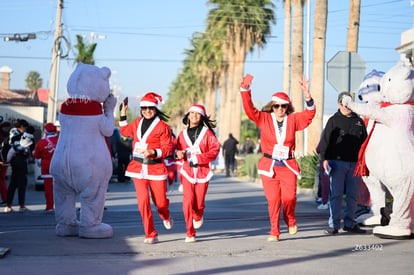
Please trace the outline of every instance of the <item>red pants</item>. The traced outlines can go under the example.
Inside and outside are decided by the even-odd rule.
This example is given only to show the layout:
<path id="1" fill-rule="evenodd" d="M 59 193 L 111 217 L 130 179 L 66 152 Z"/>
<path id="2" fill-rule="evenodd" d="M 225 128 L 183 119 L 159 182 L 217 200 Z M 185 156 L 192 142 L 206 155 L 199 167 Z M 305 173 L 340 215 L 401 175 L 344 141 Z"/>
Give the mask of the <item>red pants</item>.
<path id="1" fill-rule="evenodd" d="M 296 175 L 286 167 L 278 167 L 276 166 L 273 168 L 274 174 L 272 178 L 267 177 L 262 175 L 261 177 L 265 195 L 268 202 L 268 208 L 271 225 L 270 235 L 279 236 L 280 234 L 279 226 L 281 205 L 283 203 L 283 216 L 284 220 L 289 227 L 296 225 L 295 209 L 296 205 L 296 192 L 297 186 Z"/>
<path id="2" fill-rule="evenodd" d="M 44 190 L 46 202 L 46 210 L 50 210 L 54 209 L 54 205 L 53 190 L 53 178 L 44 178 Z"/>
<path id="3" fill-rule="evenodd" d="M 167 189 L 166 188 L 166 181 L 164 180 L 159 181 L 142 179 L 133 178 L 134 183 L 138 202 L 138 206 L 141 214 L 145 233 L 147 238 L 153 238 L 157 236 L 157 233 L 155 229 L 154 224 L 150 201 L 149 189 L 151 193 L 151 197 L 153 202 L 157 208 L 159 216 L 163 220 L 168 220 L 170 216 L 169 205 L 169 201 L 166 196 Z"/>
<path id="4" fill-rule="evenodd" d="M 177 177 L 177 165 L 176 165 L 172 164 L 174 165 L 167 166 L 168 176 L 168 181 L 167 181 L 169 186 L 174 185 L 172 184 L 176 181 Z"/>
<path id="5" fill-rule="evenodd" d="M 6 166 L 0 165 L 0 195 L 3 202 L 6 202 L 7 200 L 7 185 L 5 181 L 6 174 L 8 167 L 9 166 Z"/>
<path id="6" fill-rule="evenodd" d="M 203 217 L 205 206 L 205 198 L 208 187 L 208 182 L 204 183 L 199 183 L 193 184 L 186 179 L 185 177 L 181 177 L 181 182 L 183 186 L 183 206 L 184 218 L 186 222 L 187 236 L 192 237 L 196 236 L 195 230 L 193 226 L 193 219 L 199 221 Z"/>

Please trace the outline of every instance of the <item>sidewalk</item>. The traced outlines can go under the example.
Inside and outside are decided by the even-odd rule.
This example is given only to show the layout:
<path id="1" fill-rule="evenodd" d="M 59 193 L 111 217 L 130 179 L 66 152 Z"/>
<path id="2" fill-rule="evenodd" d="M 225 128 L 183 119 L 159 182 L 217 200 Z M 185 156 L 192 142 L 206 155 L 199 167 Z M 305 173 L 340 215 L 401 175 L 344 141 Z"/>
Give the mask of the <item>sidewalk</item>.
<path id="1" fill-rule="evenodd" d="M 299 232 L 295 235 L 289 235 L 285 224 L 282 220 L 280 242 L 270 243 L 266 241 L 270 228 L 267 210 L 267 204 L 261 187 L 256 183 L 241 181 L 235 178 L 227 178 L 222 175 L 216 175 L 211 183 L 207 194 L 206 209 L 203 227 L 197 231 L 197 242 L 193 244 L 185 243 L 185 225 L 182 212 L 182 194 L 177 191 L 167 193 L 170 200 L 170 209 L 175 221 L 174 228 L 168 232 L 162 225 L 162 221 L 154 211 L 155 226 L 159 234 L 160 243 L 153 245 L 143 244 L 144 236 L 141 218 L 138 209 L 133 184 L 110 183 L 106 204 L 107 209 L 104 214 L 104 222 L 111 224 L 114 229 L 114 237 L 110 239 L 98 240 L 56 237 L 54 216 L 44 212 L 44 203 L 43 192 L 28 190 L 27 197 L 27 207 L 32 210 L 28 212 L 0 213 L 0 247 L 7 247 L 11 249 L 4 258 L 0 259 L 0 273 L 5 274 L 162 274 L 355 274 L 382 274 L 386 273 L 411 274 L 414 267 L 412 257 L 414 250 L 413 240 L 400 241 L 380 239 L 371 234 L 355 235 L 341 231 L 337 236 L 327 236 L 322 233 L 326 226 L 329 214 L 328 210 L 317 210 L 314 198 L 308 195 L 299 194 L 296 213 Z"/>

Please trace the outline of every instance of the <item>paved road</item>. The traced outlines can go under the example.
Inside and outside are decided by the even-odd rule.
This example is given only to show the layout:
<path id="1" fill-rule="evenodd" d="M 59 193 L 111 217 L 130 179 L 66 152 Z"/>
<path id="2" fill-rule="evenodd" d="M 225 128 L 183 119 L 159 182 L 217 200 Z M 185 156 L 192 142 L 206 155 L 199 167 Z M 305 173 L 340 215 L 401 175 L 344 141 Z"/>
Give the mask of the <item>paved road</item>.
<path id="1" fill-rule="evenodd" d="M 299 229 L 298 235 L 288 235 L 286 225 L 282 225 L 281 242 L 271 243 L 265 241 L 270 229 L 265 198 L 259 184 L 216 175 L 208 189 L 204 225 L 197 233 L 197 242 L 192 244 L 185 243 L 185 227 L 182 211 L 182 194 L 177 191 L 168 194 L 175 223 L 174 228 L 169 231 L 165 230 L 159 217 L 155 215 L 156 228 L 159 234 L 160 243 L 153 245 L 143 244 L 144 237 L 142 224 L 136 202 L 135 191 L 132 184 L 110 183 L 104 220 L 113 226 L 115 235 L 112 239 L 98 240 L 56 237 L 54 231 L 54 216 L 44 212 L 44 193 L 30 189 L 27 194 L 28 207 L 33 211 L 22 213 L 0 213 L 0 247 L 10 247 L 10 252 L 0 260 L 0 274 L 200 274 L 413 274 L 414 266 L 414 249 L 413 240 L 402 241 L 379 239 L 371 234 L 357 235 L 341 232 L 336 236 L 325 236 L 323 232 L 328 218 L 328 210 L 317 210 L 312 196 L 299 193 L 296 213 Z"/>

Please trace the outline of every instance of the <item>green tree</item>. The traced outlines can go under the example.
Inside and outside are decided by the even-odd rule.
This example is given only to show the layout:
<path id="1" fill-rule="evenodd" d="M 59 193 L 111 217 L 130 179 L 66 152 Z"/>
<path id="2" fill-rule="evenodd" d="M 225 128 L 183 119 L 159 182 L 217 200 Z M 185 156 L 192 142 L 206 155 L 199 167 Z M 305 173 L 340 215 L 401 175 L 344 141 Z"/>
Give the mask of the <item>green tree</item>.
<path id="1" fill-rule="evenodd" d="M 244 64 L 247 53 L 253 50 L 255 46 L 262 47 L 266 42 L 266 38 L 270 33 L 270 25 L 275 22 L 274 9 L 274 4 L 269 0 L 209 0 L 208 4 L 215 6 L 210 10 L 207 21 L 207 31 L 210 33 L 220 34 L 217 37 L 222 39 L 222 43 L 223 59 L 227 61 L 226 68 L 223 72 L 225 75 L 220 78 L 220 95 L 221 99 L 219 127 L 219 139 L 222 143 L 230 131 L 236 139 L 240 139 L 241 103 L 241 98 L 239 94 L 239 86 L 244 74 Z M 225 89 L 221 89 L 225 85 Z"/>
<path id="2" fill-rule="evenodd" d="M 75 63 L 81 63 L 93 65 L 95 64 L 95 61 L 93 55 L 97 45 L 96 43 L 93 43 L 89 45 L 84 43 L 83 38 L 81 35 L 76 35 L 77 40 L 77 44 L 75 46 L 78 52 L 75 61 Z"/>
<path id="3" fill-rule="evenodd" d="M 40 79 L 40 74 L 36 71 L 29 71 L 25 79 L 26 87 L 28 89 L 31 91 L 31 96 L 34 100 L 35 99 L 37 94 L 37 90 L 42 87 L 43 81 L 41 77 Z"/>

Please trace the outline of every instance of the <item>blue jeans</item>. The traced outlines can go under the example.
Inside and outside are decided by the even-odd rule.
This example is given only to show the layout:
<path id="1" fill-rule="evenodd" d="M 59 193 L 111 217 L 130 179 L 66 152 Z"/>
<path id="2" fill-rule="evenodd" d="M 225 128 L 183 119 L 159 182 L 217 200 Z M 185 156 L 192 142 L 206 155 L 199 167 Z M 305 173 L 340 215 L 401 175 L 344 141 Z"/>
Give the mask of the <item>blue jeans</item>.
<path id="1" fill-rule="evenodd" d="M 359 176 L 353 176 L 357 162 L 348 162 L 336 160 L 332 160 L 328 162 L 332 169 L 330 173 L 330 210 L 329 227 L 332 227 L 336 229 L 340 229 L 341 221 L 342 199 L 345 191 L 346 197 L 346 201 L 344 213 L 344 227 L 352 228 L 356 224 L 355 219 L 355 215 L 357 208 L 357 203 L 360 187 L 361 180 Z"/>

